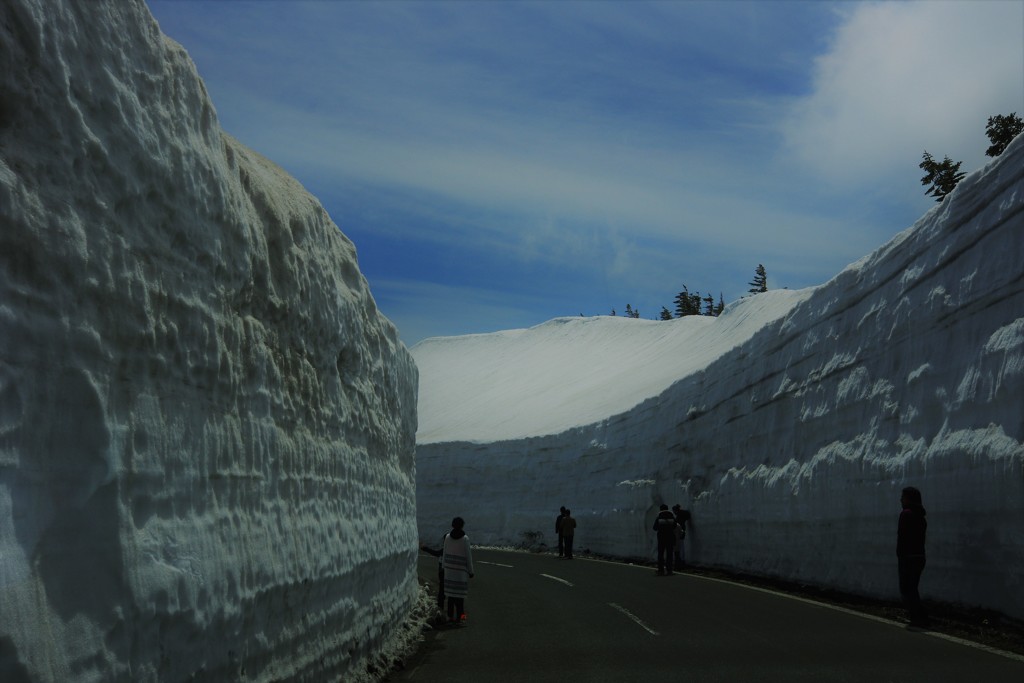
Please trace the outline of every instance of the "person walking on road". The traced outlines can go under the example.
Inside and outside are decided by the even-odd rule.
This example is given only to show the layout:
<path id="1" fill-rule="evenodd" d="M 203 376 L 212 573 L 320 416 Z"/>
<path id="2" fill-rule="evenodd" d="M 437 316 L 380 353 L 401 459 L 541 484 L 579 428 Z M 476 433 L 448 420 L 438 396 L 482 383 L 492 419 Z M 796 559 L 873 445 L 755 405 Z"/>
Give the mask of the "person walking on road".
<path id="1" fill-rule="evenodd" d="M 916 487 L 907 487 L 902 490 L 901 501 L 902 509 L 898 521 L 897 548 L 899 587 L 911 624 L 921 626 L 927 625 L 928 617 L 922 606 L 918 589 L 921 576 L 926 563 L 925 546 L 927 525 L 926 512 L 923 506 L 921 493 Z"/>
<path id="2" fill-rule="evenodd" d="M 474 577 L 470 543 L 464 531 L 464 520 L 460 517 L 455 517 L 452 521 L 452 529 L 444 538 L 441 560 L 444 572 L 443 582 L 445 595 L 447 599 L 447 612 L 449 623 L 458 623 L 465 620 L 465 599 L 468 595 L 469 579 Z"/>
<path id="3" fill-rule="evenodd" d="M 571 515 L 571 511 L 565 507 L 561 525 L 561 529 L 564 540 L 564 547 L 565 559 L 569 560 L 573 559 L 573 549 L 574 535 L 577 524 L 575 519 Z"/>
<path id="4" fill-rule="evenodd" d="M 560 512 L 555 523 L 555 530 L 558 541 L 558 549 L 559 557 L 564 557 L 564 538 L 562 530 L 562 523 L 565 516 L 566 510 L 565 506 L 560 506 Z"/>
<path id="5" fill-rule="evenodd" d="M 675 544 L 677 529 L 677 523 L 675 517 L 666 504 L 662 504 L 652 529 L 657 532 L 657 575 L 672 575 Z"/>

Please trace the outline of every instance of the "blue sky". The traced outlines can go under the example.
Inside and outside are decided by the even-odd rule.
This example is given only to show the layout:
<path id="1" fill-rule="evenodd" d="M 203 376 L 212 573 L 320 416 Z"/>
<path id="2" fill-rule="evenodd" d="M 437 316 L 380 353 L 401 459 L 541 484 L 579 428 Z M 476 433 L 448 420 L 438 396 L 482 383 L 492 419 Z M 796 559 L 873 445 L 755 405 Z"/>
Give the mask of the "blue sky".
<path id="1" fill-rule="evenodd" d="M 767 268 L 769 288 L 819 285 L 911 224 L 935 204 L 920 183 L 922 152 L 961 161 L 968 172 L 986 164 L 984 125 L 991 114 L 1024 113 L 1024 2 L 755 2 L 447 1 L 311 2 L 148 0 L 163 32 L 186 47 L 206 84 L 224 129 L 295 176 L 321 203 L 358 249 L 360 265 L 378 304 L 409 346 L 425 338 L 534 326 L 556 316 L 622 314 L 628 302 L 645 318 L 656 318 L 683 287 L 732 301 L 744 294 L 759 262 Z"/>

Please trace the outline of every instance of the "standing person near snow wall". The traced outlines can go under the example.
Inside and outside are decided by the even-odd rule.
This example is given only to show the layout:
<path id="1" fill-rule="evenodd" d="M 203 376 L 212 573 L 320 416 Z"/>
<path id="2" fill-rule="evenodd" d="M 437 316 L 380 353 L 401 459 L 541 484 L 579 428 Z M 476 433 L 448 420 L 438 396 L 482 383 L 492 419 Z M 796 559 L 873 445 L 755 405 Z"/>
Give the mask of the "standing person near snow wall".
<path id="1" fill-rule="evenodd" d="M 687 510 L 682 509 L 680 504 L 676 503 L 672 508 L 673 514 L 677 523 L 677 533 L 674 558 L 675 560 L 675 568 L 677 571 L 681 570 L 685 562 L 685 554 L 684 543 L 686 532 L 686 525 L 691 517 L 691 513 Z"/>
<path id="2" fill-rule="evenodd" d="M 661 504 L 659 513 L 652 528 L 657 534 L 657 575 L 672 575 L 677 528 L 676 518 L 666 504 Z"/>
<path id="3" fill-rule="evenodd" d="M 901 501 L 902 509 L 898 521 L 897 548 L 899 587 L 911 624 L 922 626 L 927 625 L 928 617 L 921 604 L 918 586 L 926 562 L 925 543 L 927 526 L 926 512 L 923 506 L 921 493 L 916 487 L 907 487 L 902 490 Z"/>
<path id="4" fill-rule="evenodd" d="M 566 507 L 561 525 L 561 529 L 564 540 L 565 559 L 569 560 L 573 559 L 573 549 L 574 535 L 577 524 L 575 519 L 571 515 L 571 511 Z"/>
<path id="5" fill-rule="evenodd" d="M 464 601 L 468 594 L 469 579 L 474 577 L 470 543 L 464 531 L 464 520 L 460 517 L 455 517 L 452 521 L 452 529 L 444 538 L 441 561 L 444 571 L 444 591 L 447 598 L 447 612 L 449 623 L 457 624 L 466 618 Z"/>

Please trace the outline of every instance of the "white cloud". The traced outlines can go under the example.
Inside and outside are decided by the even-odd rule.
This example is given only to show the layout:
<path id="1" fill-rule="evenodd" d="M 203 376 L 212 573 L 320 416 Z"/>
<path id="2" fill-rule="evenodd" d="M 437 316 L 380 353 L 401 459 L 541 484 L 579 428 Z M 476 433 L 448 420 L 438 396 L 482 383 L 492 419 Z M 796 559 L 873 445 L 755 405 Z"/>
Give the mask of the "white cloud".
<path id="1" fill-rule="evenodd" d="M 984 127 L 989 115 L 1024 111 L 1024 2 L 929 2 L 870 3 L 848 6 L 850 14 L 833 39 L 830 50 L 817 60 L 812 94 L 798 101 L 782 129 L 789 145 L 802 162 L 838 183 L 868 181 L 893 173 L 915 172 L 923 150 L 965 161 L 963 170 L 971 170 L 984 163 Z"/>

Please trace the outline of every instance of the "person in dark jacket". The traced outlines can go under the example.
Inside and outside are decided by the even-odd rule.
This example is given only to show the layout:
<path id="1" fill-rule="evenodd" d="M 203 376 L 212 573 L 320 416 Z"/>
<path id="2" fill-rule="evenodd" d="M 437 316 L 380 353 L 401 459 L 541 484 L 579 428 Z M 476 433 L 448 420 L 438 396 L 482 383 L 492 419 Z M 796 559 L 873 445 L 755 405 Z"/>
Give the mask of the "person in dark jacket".
<path id="1" fill-rule="evenodd" d="M 559 557 L 564 557 L 564 537 L 562 529 L 562 523 L 566 513 L 566 508 L 561 505 L 560 512 L 555 523 L 555 530 L 558 541 L 558 549 Z"/>
<path id="2" fill-rule="evenodd" d="M 657 533 L 657 551 L 658 575 L 673 575 L 674 550 L 676 541 L 677 525 L 675 517 L 666 504 L 661 504 L 659 514 L 655 520 L 653 528 Z"/>
<path id="3" fill-rule="evenodd" d="M 577 525 L 576 520 L 572 517 L 570 509 L 565 509 L 561 525 L 561 529 L 564 540 L 565 559 L 569 560 L 573 559 L 573 552 L 574 536 Z"/>
<path id="4" fill-rule="evenodd" d="M 918 586 L 926 562 L 925 545 L 927 525 L 925 508 L 923 507 L 921 493 L 916 487 L 907 487 L 902 490 L 901 501 L 902 509 L 898 521 L 897 547 L 899 588 L 911 623 L 915 625 L 927 625 L 928 617 L 921 604 Z"/>

